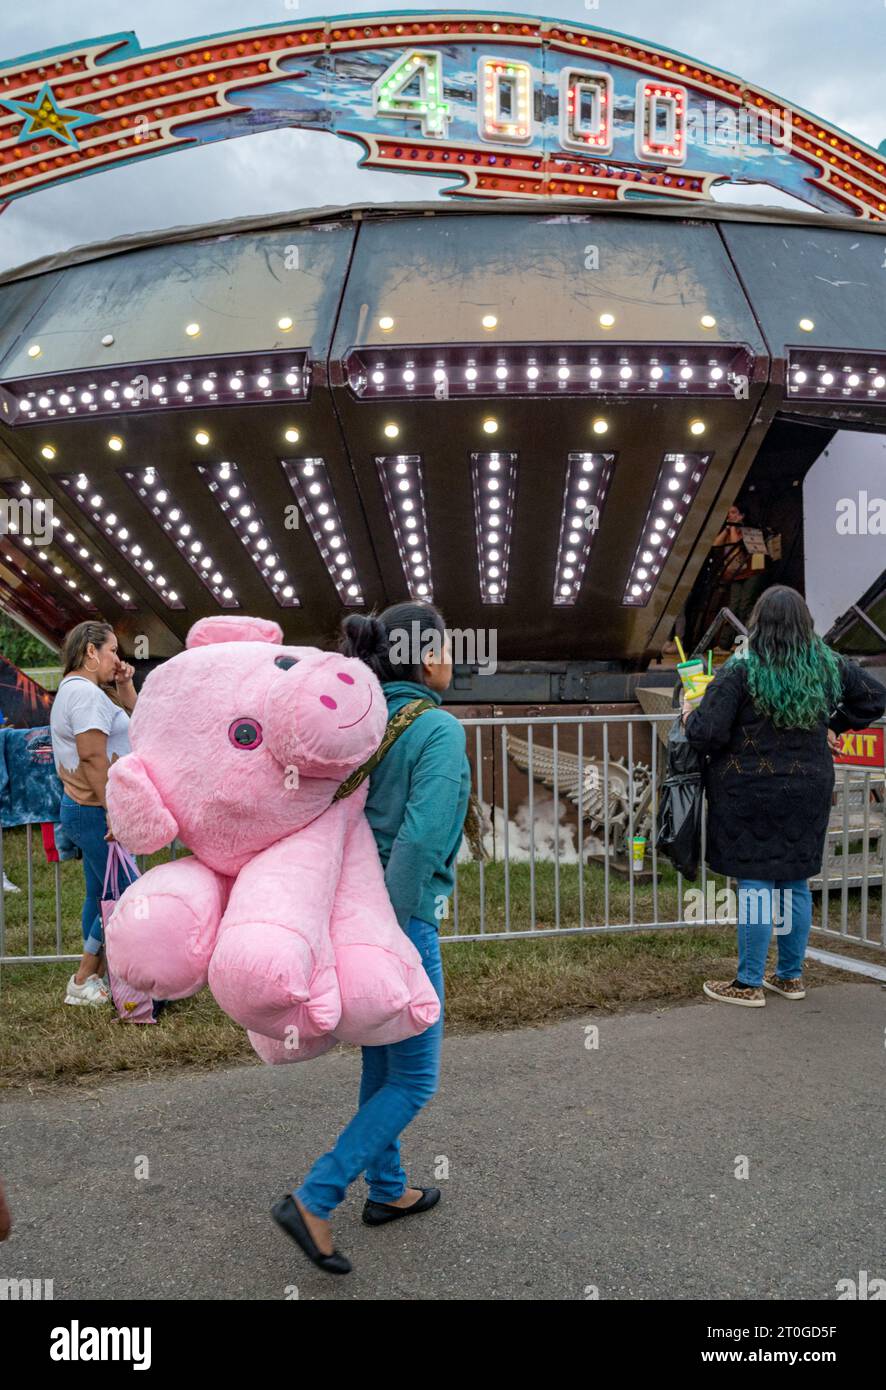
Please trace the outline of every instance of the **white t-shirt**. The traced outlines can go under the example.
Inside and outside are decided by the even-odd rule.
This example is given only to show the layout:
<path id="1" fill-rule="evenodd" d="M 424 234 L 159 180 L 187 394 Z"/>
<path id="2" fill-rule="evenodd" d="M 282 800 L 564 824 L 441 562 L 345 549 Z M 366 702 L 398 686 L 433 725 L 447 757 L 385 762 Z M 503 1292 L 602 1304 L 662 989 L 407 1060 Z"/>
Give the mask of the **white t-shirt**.
<path id="1" fill-rule="evenodd" d="M 100 805 L 81 768 L 75 736 L 96 729 L 106 734 L 108 759 L 112 762 L 130 751 L 129 734 L 129 715 L 111 700 L 99 686 L 85 677 L 70 675 L 63 678 L 53 701 L 50 717 L 51 736 L 55 765 L 67 794 L 82 805 Z"/>

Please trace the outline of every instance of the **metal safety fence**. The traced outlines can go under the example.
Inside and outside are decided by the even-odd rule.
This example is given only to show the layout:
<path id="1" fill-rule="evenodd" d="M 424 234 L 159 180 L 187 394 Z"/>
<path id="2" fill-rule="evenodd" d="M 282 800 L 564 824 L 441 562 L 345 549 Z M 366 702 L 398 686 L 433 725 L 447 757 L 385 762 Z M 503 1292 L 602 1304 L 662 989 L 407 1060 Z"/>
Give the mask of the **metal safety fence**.
<path id="1" fill-rule="evenodd" d="M 476 792 L 485 817 L 484 858 L 471 858 L 464 844 L 457 867 L 455 894 L 441 921 L 441 936 L 454 940 L 565 935 L 736 923 L 736 883 L 707 869 L 704 821 L 699 875 L 694 882 L 684 878 L 657 852 L 654 829 L 666 766 L 666 741 L 676 713 L 659 714 L 477 717 L 464 719 Z M 831 936 L 886 949 L 886 833 L 884 829 L 884 768 L 837 766 L 836 783 L 822 873 L 810 881 L 816 898 L 815 927 Z"/>
<path id="2" fill-rule="evenodd" d="M 675 716 L 671 713 L 473 717 L 463 719 L 475 791 L 482 815 L 482 851 L 464 840 L 455 865 L 455 894 L 439 902 L 438 920 L 443 940 L 465 942 L 734 924 L 735 883 L 706 869 L 703 828 L 702 861 L 696 882 L 681 877 L 656 849 L 654 829 L 666 762 L 666 738 Z M 886 841 L 883 769 L 839 766 L 822 873 L 810 882 L 816 896 L 815 927 L 832 937 L 886 949 Z M 47 864 L 35 826 L 0 833 L 0 935 L 0 964 L 17 964 L 79 960 L 83 877 L 79 861 Z M 173 845 L 139 867 L 176 856 L 179 847 Z"/>

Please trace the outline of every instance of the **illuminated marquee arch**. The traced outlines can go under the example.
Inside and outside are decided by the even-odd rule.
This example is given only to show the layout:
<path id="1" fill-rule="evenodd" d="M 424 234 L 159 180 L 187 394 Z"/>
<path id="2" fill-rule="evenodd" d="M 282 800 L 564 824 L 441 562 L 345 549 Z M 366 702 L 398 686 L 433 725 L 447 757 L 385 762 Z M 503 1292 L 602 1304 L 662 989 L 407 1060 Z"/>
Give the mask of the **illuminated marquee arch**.
<path id="1" fill-rule="evenodd" d="M 447 193 L 474 198 L 619 200 L 667 196 L 688 202 L 710 198 L 714 183 L 765 182 L 824 211 L 886 220 L 886 156 L 761 88 L 668 49 L 595 28 L 516 15 L 443 11 L 436 13 L 396 12 L 253 28 L 142 50 L 134 34 L 122 33 L 48 50 L 0 65 L 0 204 L 73 178 L 198 145 L 281 127 L 323 130 L 361 143 L 363 167 L 429 174 L 453 181 Z"/>

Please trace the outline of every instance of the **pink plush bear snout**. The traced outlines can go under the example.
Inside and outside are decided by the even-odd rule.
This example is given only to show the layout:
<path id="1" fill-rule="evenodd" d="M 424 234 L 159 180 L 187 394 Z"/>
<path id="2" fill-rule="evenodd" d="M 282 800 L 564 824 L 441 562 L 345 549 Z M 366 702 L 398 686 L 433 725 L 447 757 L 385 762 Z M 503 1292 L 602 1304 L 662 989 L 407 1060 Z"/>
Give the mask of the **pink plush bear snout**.
<path id="1" fill-rule="evenodd" d="M 268 692 L 265 714 L 265 737 L 273 757 L 284 766 L 295 766 L 304 777 L 344 777 L 362 764 L 376 749 L 384 732 L 387 716 L 383 694 L 376 678 L 360 660 L 320 652 L 289 664 Z M 285 654 L 278 661 L 280 665 L 293 659 Z"/>

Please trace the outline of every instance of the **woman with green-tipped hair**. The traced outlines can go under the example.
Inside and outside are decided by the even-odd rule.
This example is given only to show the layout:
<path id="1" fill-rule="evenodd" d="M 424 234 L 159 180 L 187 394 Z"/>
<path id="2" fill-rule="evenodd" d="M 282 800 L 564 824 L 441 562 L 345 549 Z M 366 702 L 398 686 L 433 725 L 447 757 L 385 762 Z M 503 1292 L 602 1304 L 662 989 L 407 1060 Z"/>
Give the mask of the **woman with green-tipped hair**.
<path id="1" fill-rule="evenodd" d="M 787 586 L 773 586 L 759 598 L 750 617 L 747 649 L 726 661 L 695 710 L 684 710 L 686 740 L 705 758 L 705 787 L 708 805 L 706 860 L 711 870 L 737 879 L 738 967 L 734 981 L 706 981 L 704 994 L 720 1002 L 757 1007 L 765 1005 L 765 989 L 794 1001 L 805 997 L 802 970 L 813 915 L 808 879 L 821 869 L 835 779 L 829 734 L 866 727 L 884 714 L 886 688 L 855 663 L 833 653 L 815 633 L 811 614 L 801 595 Z M 773 923 L 777 926 L 777 964 L 774 972 L 765 974 Z"/>

